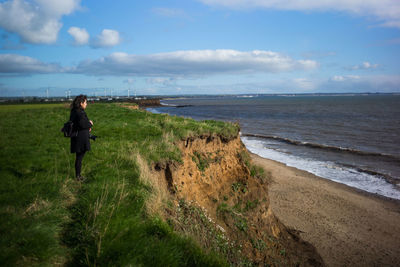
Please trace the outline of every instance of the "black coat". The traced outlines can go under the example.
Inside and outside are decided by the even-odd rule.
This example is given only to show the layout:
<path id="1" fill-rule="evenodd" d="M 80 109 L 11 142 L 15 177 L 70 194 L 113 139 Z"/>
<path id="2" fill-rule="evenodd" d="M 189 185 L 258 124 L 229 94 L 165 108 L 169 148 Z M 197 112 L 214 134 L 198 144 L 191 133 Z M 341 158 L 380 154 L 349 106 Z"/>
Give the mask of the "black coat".
<path id="1" fill-rule="evenodd" d="M 76 153 L 85 152 L 90 150 L 89 130 L 92 126 L 84 110 L 80 108 L 78 109 L 73 109 L 71 110 L 70 119 L 73 123 L 75 128 L 78 132 L 77 136 L 71 138 L 71 153 Z"/>

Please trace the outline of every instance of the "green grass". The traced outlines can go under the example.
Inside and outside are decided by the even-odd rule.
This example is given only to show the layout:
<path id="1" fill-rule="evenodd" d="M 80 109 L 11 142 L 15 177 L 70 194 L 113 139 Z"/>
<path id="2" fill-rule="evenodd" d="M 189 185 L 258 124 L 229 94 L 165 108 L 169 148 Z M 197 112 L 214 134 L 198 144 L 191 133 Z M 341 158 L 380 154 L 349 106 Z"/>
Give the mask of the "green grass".
<path id="1" fill-rule="evenodd" d="M 50 108 L 57 107 L 61 107 L 68 104 L 60 103 L 50 103 L 48 104 L 12 104 L 0 105 L 0 113 L 5 112 L 13 112 L 23 110 L 37 109 Z"/>
<path id="2" fill-rule="evenodd" d="M 196 136 L 214 134 L 228 140 L 237 136 L 239 126 L 215 121 L 197 122 L 193 120 L 130 110 L 114 104 L 97 104 L 89 105 L 87 111 L 88 117 L 94 121 L 93 134 L 98 135 L 99 139 L 92 143 L 92 150 L 84 157 L 82 174 L 88 179 L 85 183 L 77 183 L 74 178 L 74 155 L 69 153 L 69 139 L 62 136 L 60 129 L 69 116 L 69 110 L 62 105 L 41 104 L 43 105 L 13 105 L 1 106 L 0 131 L 0 175 L 1 179 L 0 200 L 0 265 L 5 266 L 23 265 L 74 265 L 205 266 L 223 266 L 227 264 L 225 259 L 214 252 L 204 251 L 191 239 L 178 234 L 165 222 L 156 215 L 148 214 L 145 208 L 145 203 L 153 190 L 139 179 L 141 171 L 136 159 L 138 154 L 150 164 L 157 162 L 181 161 L 179 151 L 174 142 Z"/>
<path id="3" fill-rule="evenodd" d="M 271 180 L 271 174 L 269 173 L 265 173 L 265 170 L 261 167 L 253 164 L 252 165 L 250 156 L 247 151 L 243 151 L 239 153 L 238 156 L 247 167 L 249 168 L 251 177 L 257 178 L 261 180 L 262 181 L 270 182 Z"/>
<path id="4" fill-rule="evenodd" d="M 211 160 L 203 155 L 196 151 L 195 150 L 193 157 L 192 155 L 192 159 L 196 164 L 196 165 L 201 172 L 204 172 L 209 166 L 209 164 Z"/>

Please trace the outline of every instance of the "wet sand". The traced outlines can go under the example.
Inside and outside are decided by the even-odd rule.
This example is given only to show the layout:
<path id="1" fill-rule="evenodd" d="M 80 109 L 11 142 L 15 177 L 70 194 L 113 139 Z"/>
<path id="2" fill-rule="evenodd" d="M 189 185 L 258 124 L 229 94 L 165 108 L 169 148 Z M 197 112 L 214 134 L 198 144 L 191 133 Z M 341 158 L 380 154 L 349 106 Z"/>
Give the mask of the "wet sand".
<path id="1" fill-rule="evenodd" d="M 303 239 L 314 245 L 325 262 L 327 266 L 400 266 L 400 201 L 388 199 L 321 178 L 304 171 L 299 170 L 271 160 L 265 159 L 253 154 L 253 162 L 272 174 L 271 183 L 269 187 L 269 196 L 274 214 L 287 226 L 296 230 Z"/>

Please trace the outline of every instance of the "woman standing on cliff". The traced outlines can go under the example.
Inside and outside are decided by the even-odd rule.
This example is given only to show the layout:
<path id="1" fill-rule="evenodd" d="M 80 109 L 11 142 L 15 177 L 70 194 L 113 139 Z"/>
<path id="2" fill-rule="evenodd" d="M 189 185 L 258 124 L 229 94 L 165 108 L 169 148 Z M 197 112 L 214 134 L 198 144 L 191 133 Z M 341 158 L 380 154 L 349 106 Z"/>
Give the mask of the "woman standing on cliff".
<path id="1" fill-rule="evenodd" d="M 86 152 L 90 150 L 90 134 L 91 128 L 93 125 L 93 121 L 89 120 L 85 112 L 87 105 L 87 95 L 78 95 L 74 100 L 71 105 L 70 119 L 73 123 L 75 129 L 78 133 L 76 137 L 71 137 L 71 153 L 76 153 L 75 168 L 76 180 L 81 181 L 84 179 L 81 175 L 82 160 Z"/>

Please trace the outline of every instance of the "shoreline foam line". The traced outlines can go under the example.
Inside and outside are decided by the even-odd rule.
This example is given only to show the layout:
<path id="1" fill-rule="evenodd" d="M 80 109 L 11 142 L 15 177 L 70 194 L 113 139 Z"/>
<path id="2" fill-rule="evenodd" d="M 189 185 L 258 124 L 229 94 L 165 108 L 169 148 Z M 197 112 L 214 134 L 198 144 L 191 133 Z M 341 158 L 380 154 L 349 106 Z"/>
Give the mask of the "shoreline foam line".
<path id="1" fill-rule="evenodd" d="M 251 137 L 267 139 L 271 139 L 275 140 L 289 144 L 301 146 L 305 146 L 320 149 L 329 150 L 333 151 L 346 152 L 363 156 L 367 156 L 384 157 L 396 162 L 400 163 L 400 158 L 397 157 L 393 155 L 373 152 L 360 151 L 360 150 L 349 148 L 339 147 L 327 145 L 313 143 L 298 141 L 287 138 L 277 136 L 273 136 L 257 134 L 246 133 L 242 133 L 241 136 L 247 137 Z"/>
<path id="2" fill-rule="evenodd" d="M 255 139 L 251 140 L 242 136 L 242 141 L 249 151 L 262 157 L 283 163 L 288 166 L 309 172 L 317 176 L 356 188 L 360 189 L 367 192 L 372 193 L 391 198 L 400 200 L 400 190 L 395 186 L 384 179 L 367 173 L 361 172 L 355 169 L 339 165 L 333 162 L 318 161 L 318 160 L 304 158 L 288 154 L 264 147 L 264 143 L 260 138 L 259 140 Z"/>

